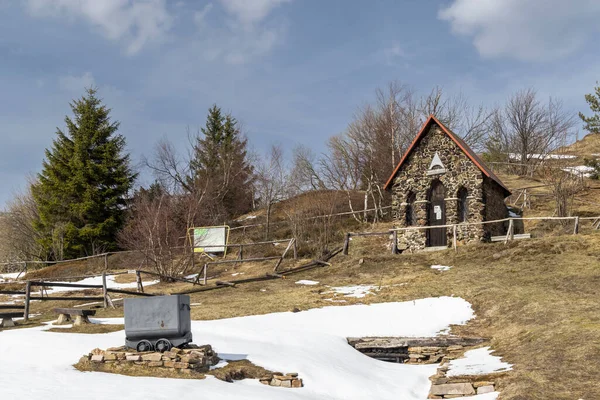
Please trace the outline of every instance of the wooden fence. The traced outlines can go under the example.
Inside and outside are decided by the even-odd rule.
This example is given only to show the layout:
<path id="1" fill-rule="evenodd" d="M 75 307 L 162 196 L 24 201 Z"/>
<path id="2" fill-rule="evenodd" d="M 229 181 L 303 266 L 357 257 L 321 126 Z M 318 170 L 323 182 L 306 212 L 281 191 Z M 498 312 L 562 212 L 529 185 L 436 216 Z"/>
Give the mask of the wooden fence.
<path id="1" fill-rule="evenodd" d="M 133 291 L 107 287 L 106 272 L 101 275 L 87 276 L 82 278 L 97 277 L 102 276 L 102 284 L 86 284 L 66 282 L 56 282 L 44 280 L 29 280 L 25 282 L 25 291 L 15 290 L 0 290 L 0 295 L 24 295 L 24 300 L 23 315 L 24 321 L 28 321 L 30 313 L 30 301 L 92 301 L 103 302 L 104 308 L 114 307 L 109 294 L 123 294 L 137 296 L 156 296 L 153 294 L 149 294 L 142 291 Z M 46 288 L 52 288 L 54 287 L 82 289 L 93 289 L 102 290 L 102 296 L 63 296 L 57 295 L 49 296 Z M 34 295 L 33 288 L 39 288 L 40 292 L 39 295 Z M 70 277 L 66 279 L 76 279 L 81 277 Z"/>
<path id="2" fill-rule="evenodd" d="M 487 224 L 509 222 L 509 224 L 505 238 L 504 243 L 515 239 L 514 228 L 514 220 L 562 220 L 573 221 L 573 229 L 572 234 L 578 234 L 581 221 L 588 220 L 592 220 L 592 229 L 596 230 L 600 230 L 600 216 L 594 217 L 583 217 L 575 216 L 573 217 L 513 217 L 496 220 L 468 223 L 452 224 L 429 226 L 415 226 L 400 228 L 395 228 L 380 232 L 346 232 L 342 253 L 348 255 L 351 237 L 372 236 L 391 236 L 392 243 L 391 250 L 392 254 L 398 254 L 398 249 L 397 245 L 398 239 L 398 232 L 444 228 L 452 228 L 452 248 L 457 252 L 457 229 L 461 227 L 483 225 Z"/>

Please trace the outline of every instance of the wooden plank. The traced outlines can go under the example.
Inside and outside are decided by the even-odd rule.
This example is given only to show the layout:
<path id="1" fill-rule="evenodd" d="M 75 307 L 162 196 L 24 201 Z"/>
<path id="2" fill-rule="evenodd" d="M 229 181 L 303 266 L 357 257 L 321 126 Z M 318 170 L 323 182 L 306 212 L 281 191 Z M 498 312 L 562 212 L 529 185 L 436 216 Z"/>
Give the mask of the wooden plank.
<path id="1" fill-rule="evenodd" d="M 98 289 L 103 288 L 103 285 L 84 284 L 56 282 L 35 281 L 31 281 L 31 286 L 42 287 L 64 287 L 75 288 L 94 289 Z"/>
<path id="2" fill-rule="evenodd" d="M 280 258 L 277 262 L 273 270 L 273 272 L 277 272 L 277 270 L 284 259 L 287 253 L 290 249 L 295 239 L 291 239 L 283 253 Z"/>
<path id="3" fill-rule="evenodd" d="M 137 288 L 138 292 L 143 293 L 144 293 L 143 283 L 141 277 L 141 272 L 138 270 L 136 270 L 136 280 Z"/>
<path id="4" fill-rule="evenodd" d="M 134 291 L 120 289 L 108 288 L 107 287 L 106 292 L 109 293 L 126 294 L 135 296 L 150 297 L 155 296 L 155 294 L 146 293 Z"/>
<path id="5" fill-rule="evenodd" d="M 108 309 L 108 297 L 107 290 L 106 273 L 103 273 L 102 276 L 102 282 L 103 300 L 105 310 L 107 307 Z"/>
<path id="6" fill-rule="evenodd" d="M 81 297 L 46 297 L 36 296 L 32 296 L 31 295 L 30 300 L 53 301 L 102 301 L 106 298 L 104 297 L 97 296 Z"/>
<path id="7" fill-rule="evenodd" d="M 531 235 L 530 233 L 527 233 L 523 234 L 514 234 L 513 239 L 516 240 L 527 239 L 531 239 Z M 506 240 L 506 235 L 501 235 L 503 236 L 493 236 L 490 238 L 491 242 L 502 242 Z"/>
<path id="8" fill-rule="evenodd" d="M 12 319 L 13 318 L 19 318 L 24 316 L 23 312 L 7 312 L 5 313 L 0 313 L 0 319 L 8 318 Z"/>
<path id="9" fill-rule="evenodd" d="M 85 309 L 69 308 L 54 308 L 54 313 L 59 314 L 79 315 L 84 316 L 93 316 L 96 314 L 96 310 Z"/>
<path id="10" fill-rule="evenodd" d="M 343 255 L 348 255 L 349 247 L 349 243 L 351 235 L 351 233 L 346 233 L 346 234 L 343 247 Z"/>
<path id="11" fill-rule="evenodd" d="M 31 282 L 27 281 L 26 285 L 25 296 L 25 305 L 24 316 L 24 320 L 27 321 L 29 320 L 30 309 L 31 291 Z"/>
<path id="12" fill-rule="evenodd" d="M 25 309 L 25 306 L 23 305 L 0 305 L 0 310 L 5 309 Z"/>
<path id="13" fill-rule="evenodd" d="M 24 295 L 27 293 L 24 291 L 4 290 L 0 290 L 0 295 Z"/>

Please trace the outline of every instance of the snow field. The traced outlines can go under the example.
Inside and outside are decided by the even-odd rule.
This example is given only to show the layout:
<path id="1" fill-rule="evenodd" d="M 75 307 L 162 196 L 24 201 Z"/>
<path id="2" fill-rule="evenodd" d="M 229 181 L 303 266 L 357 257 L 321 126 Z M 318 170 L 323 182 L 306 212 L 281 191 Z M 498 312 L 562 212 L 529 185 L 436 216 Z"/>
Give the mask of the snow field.
<path id="1" fill-rule="evenodd" d="M 294 399 L 318 400 L 325 399 L 384 399 L 425 400 L 430 386 L 429 376 L 435 374 L 437 365 L 415 366 L 382 362 L 363 355 L 347 344 L 346 338 L 352 336 L 433 336 L 446 329 L 451 324 L 463 324 L 474 316 L 469 302 L 457 297 L 443 297 L 417 300 L 408 302 L 321 308 L 297 313 L 279 313 L 212 321 L 193 321 L 194 342 L 199 344 L 210 343 L 224 360 L 246 359 L 273 371 L 298 372 L 306 387 L 299 389 L 278 388 L 262 385 L 255 380 L 245 380 L 231 384 L 209 377 L 204 380 L 185 380 L 131 377 L 110 374 L 77 372 L 71 365 L 77 362 L 80 356 L 97 347 L 102 348 L 120 345 L 124 342 L 124 331 L 102 334 L 83 334 L 44 332 L 45 327 L 5 331 L 1 333 L 0 348 L 0 380 L 12 385 L 0 385 L 0 398 L 13 399 L 29 399 L 37 396 L 56 397 L 62 400 L 121 398 L 134 399 L 196 399 L 203 396 L 213 399 L 277 400 Z M 122 319 L 94 319 L 95 323 L 122 323 Z M 494 400 L 497 394 L 472 397 L 478 400 Z"/>

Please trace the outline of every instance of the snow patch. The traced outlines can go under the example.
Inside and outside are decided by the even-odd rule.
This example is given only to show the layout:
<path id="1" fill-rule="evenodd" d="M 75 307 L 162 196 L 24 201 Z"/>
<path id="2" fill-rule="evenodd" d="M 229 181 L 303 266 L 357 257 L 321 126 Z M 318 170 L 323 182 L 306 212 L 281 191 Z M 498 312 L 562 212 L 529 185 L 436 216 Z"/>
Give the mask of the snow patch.
<path id="1" fill-rule="evenodd" d="M 563 171 L 568 172 L 575 175 L 580 175 L 584 177 L 590 177 L 594 171 L 594 168 L 589 166 L 581 165 L 582 166 L 577 166 L 562 168 Z"/>
<path id="2" fill-rule="evenodd" d="M 451 269 L 452 267 L 452 266 L 434 265 L 432 265 L 431 268 L 436 270 L 443 271 L 447 271 Z"/>
<path id="3" fill-rule="evenodd" d="M 482 375 L 512 370 L 512 365 L 505 362 L 501 361 L 501 357 L 491 355 L 492 351 L 488 346 L 483 348 L 467 351 L 464 358 L 451 361 L 447 376 L 478 375 Z"/>
<path id="4" fill-rule="evenodd" d="M 318 281 L 306 280 L 300 280 L 295 282 L 295 283 L 301 285 L 316 285 L 320 283 Z"/>
<path id="5" fill-rule="evenodd" d="M 473 311 L 468 301 L 455 297 L 440 297 L 397 303 L 327 307 L 295 313 L 290 312 L 208 321 L 192 321 L 192 330 L 196 343 L 210 343 L 218 354 L 229 359 L 245 359 L 271 370 L 298 372 L 304 381 L 305 387 L 300 389 L 283 389 L 262 385 L 255 380 L 247 380 L 233 384 L 209 377 L 203 380 L 171 379 L 127 376 L 103 373 L 82 373 L 71 367 L 80 357 L 94 348 L 106 348 L 123 344 L 124 335 L 123 331 L 100 334 L 53 333 L 43 331 L 48 326 L 4 331 L 0 343 L 0 375 L 5 382 L 12 382 L 2 388 L 2 398 L 18 400 L 40 396 L 65 400 L 79 400 L 82 393 L 91 393 L 91 399 L 124 398 L 135 400 L 176 398 L 180 400 L 195 400 L 199 395 L 216 400 L 235 399 L 258 400 L 315 400 L 319 399 L 340 400 L 387 399 L 422 400 L 427 398 L 430 386 L 429 377 L 436 373 L 437 365 L 408 365 L 382 362 L 365 356 L 347 344 L 346 337 L 379 336 L 432 336 L 454 324 L 463 324 L 473 317 Z M 103 323 L 122 323 L 123 318 L 115 319 L 97 319 Z M 490 400 L 496 398 L 490 395 L 473 398 L 477 400 Z M 69 382 L 69 390 L 65 390 L 65 382 Z"/>
<path id="6" fill-rule="evenodd" d="M 108 288 L 121 289 L 137 288 L 137 282 L 119 283 L 115 281 L 115 275 L 106 275 L 107 285 Z M 91 285 L 102 285 L 102 276 L 86 278 L 82 280 L 73 282 L 64 282 L 54 281 L 54 283 L 73 283 Z M 53 293 L 73 291 L 79 291 L 83 290 L 82 288 L 62 287 L 49 287 L 45 289 L 47 289 L 48 293 Z M 148 286 L 153 285 L 159 283 L 159 280 L 153 280 L 151 281 L 143 281 L 143 286 Z"/>
<path id="7" fill-rule="evenodd" d="M 578 157 L 574 155 L 558 154 L 528 154 L 526 159 L 536 159 L 540 160 L 549 159 L 574 159 Z M 511 153 L 509 153 L 509 158 L 515 160 L 521 160 L 521 154 Z"/>
<path id="8" fill-rule="evenodd" d="M 356 298 L 363 298 L 368 295 L 374 295 L 373 291 L 379 291 L 382 287 L 375 285 L 358 285 L 354 286 L 330 287 L 331 290 L 322 293 L 325 294 L 329 294 L 333 292 L 334 296 L 341 295 L 345 297 Z"/>

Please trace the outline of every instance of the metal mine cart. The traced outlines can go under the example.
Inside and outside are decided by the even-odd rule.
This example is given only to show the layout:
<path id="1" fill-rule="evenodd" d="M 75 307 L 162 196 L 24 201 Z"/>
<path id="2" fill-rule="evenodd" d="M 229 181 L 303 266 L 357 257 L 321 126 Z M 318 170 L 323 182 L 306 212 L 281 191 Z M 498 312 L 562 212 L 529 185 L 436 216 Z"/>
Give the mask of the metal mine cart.
<path id="1" fill-rule="evenodd" d="M 125 298 L 124 303 L 126 346 L 130 348 L 134 348 L 141 352 L 155 350 L 161 352 L 167 351 L 174 347 L 180 347 L 192 341 L 190 309 L 190 297 L 186 295 L 172 295 L 168 296 L 162 296 L 139 298 Z"/>

